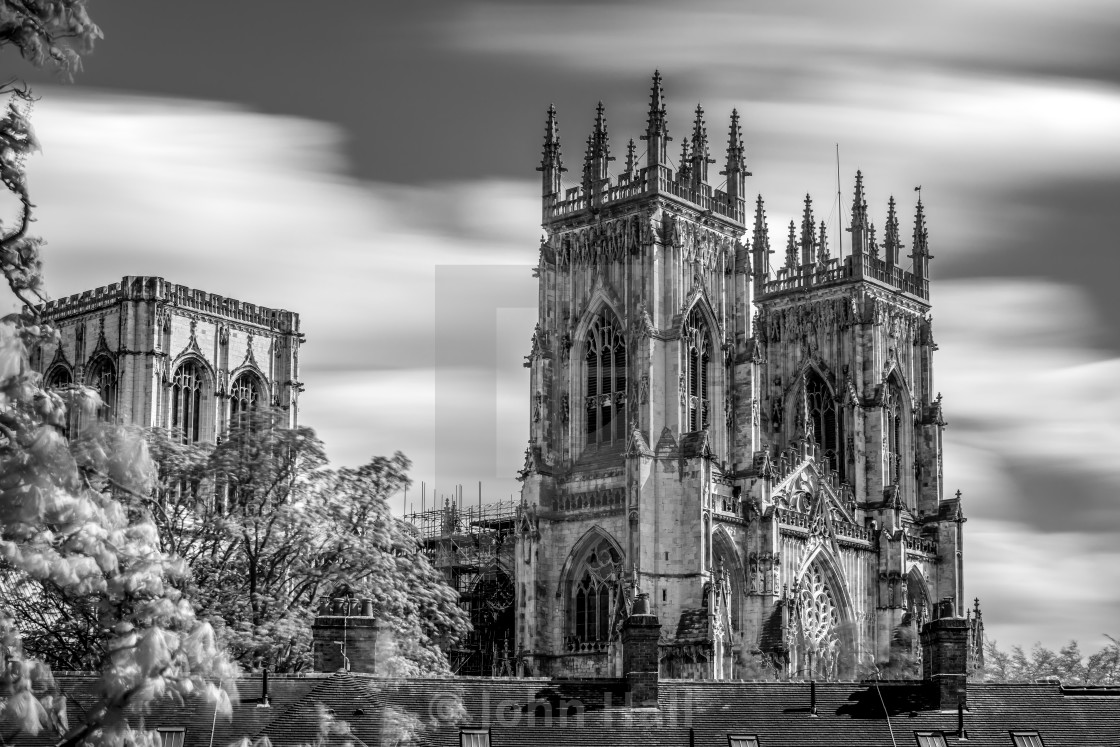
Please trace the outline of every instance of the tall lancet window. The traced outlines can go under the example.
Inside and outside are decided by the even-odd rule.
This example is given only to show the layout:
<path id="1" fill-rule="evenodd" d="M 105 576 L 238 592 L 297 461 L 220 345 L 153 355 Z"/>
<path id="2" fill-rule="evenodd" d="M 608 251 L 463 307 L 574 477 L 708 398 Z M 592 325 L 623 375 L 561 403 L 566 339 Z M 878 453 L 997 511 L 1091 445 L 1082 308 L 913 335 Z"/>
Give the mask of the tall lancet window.
<path id="1" fill-rule="evenodd" d="M 230 389 L 230 424 L 236 423 L 239 418 L 246 413 L 259 407 L 262 400 L 261 387 L 258 377 L 253 374 L 247 372 L 239 375 L 233 383 Z"/>
<path id="2" fill-rule="evenodd" d="M 101 356 L 91 366 L 87 375 L 87 381 L 89 386 L 97 391 L 102 403 L 97 413 L 97 420 L 108 422 L 112 421 L 116 412 L 117 386 L 116 368 L 111 360 L 105 356 Z"/>
<path id="3" fill-rule="evenodd" d="M 194 443 L 200 441 L 202 428 L 202 412 L 204 390 L 206 379 L 202 367 L 196 360 L 188 359 L 175 372 L 172 388 L 171 415 L 171 429 L 179 431 L 184 443 Z"/>
<path id="4" fill-rule="evenodd" d="M 892 384 L 887 386 L 884 408 L 884 440 L 886 448 L 886 472 L 884 476 L 884 484 L 889 485 L 899 484 L 901 476 L 903 456 L 901 443 L 902 439 L 902 428 L 903 412 L 901 392 Z"/>
<path id="5" fill-rule="evenodd" d="M 809 421 L 812 426 L 814 438 L 831 469 L 835 470 L 843 476 L 844 462 L 842 452 L 844 441 L 841 421 L 832 391 L 817 371 L 809 371 L 805 377 L 806 403 Z"/>
<path id="6" fill-rule="evenodd" d="M 687 387 L 687 419 L 689 431 L 698 431 L 708 427 L 710 420 L 710 400 L 709 395 L 712 348 L 711 337 L 703 315 L 698 307 L 694 307 L 688 317 L 685 329 L 685 380 Z"/>
<path id="7" fill-rule="evenodd" d="M 625 403 L 627 380 L 627 363 L 625 341 L 621 327 L 609 312 L 603 312 L 593 322 L 587 335 L 585 360 L 587 369 L 585 399 L 586 425 L 587 445 L 606 444 L 624 439 L 626 430 Z"/>

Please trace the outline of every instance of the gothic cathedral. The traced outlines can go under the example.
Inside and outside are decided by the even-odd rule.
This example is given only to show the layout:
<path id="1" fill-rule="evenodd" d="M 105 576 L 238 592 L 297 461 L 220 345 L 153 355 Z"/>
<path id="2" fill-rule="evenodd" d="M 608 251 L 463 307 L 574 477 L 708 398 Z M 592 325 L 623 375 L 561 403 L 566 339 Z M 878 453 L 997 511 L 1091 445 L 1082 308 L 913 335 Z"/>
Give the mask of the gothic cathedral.
<path id="1" fill-rule="evenodd" d="M 516 547 L 517 643 L 529 674 L 549 676 L 620 675 L 619 628 L 635 598 L 642 595 L 661 623 L 659 666 L 664 677 L 715 679 L 765 677 L 848 678 L 890 666 L 914 666 L 921 654 L 916 632 L 932 615 L 962 613 L 962 517 L 959 497 L 945 498 L 942 476 L 942 413 L 933 385 L 927 237 L 922 204 L 918 202 L 907 256 L 893 197 L 878 241 L 857 173 L 846 257 L 833 252 L 806 196 L 800 227 L 791 222 L 781 267 L 772 272 L 770 233 L 761 196 L 748 219 L 745 153 L 738 115 L 732 111 L 721 189 L 713 187 L 708 134 L 700 106 L 674 171 L 667 155 L 669 135 L 661 78 L 654 74 L 642 162 L 631 139 L 621 169 L 614 168 L 602 104 L 586 146 L 580 186 L 564 190 L 556 111 L 549 108 L 541 167 L 544 238 L 539 255 L 539 318 L 527 364 L 531 370 L 531 435 L 523 476 L 523 503 Z"/>

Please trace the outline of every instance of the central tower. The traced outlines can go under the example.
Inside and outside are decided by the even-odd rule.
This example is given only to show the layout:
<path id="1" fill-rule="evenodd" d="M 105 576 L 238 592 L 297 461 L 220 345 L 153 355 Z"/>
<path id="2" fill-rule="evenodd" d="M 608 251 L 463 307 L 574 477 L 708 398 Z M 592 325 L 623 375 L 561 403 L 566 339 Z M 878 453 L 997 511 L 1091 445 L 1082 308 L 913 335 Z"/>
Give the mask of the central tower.
<path id="1" fill-rule="evenodd" d="M 661 623 L 660 668 L 666 677 L 722 678 L 773 674 L 831 676 L 851 674 L 861 663 L 901 662 L 918 650 L 913 630 L 943 596 L 959 605 L 960 507 L 941 498 L 939 400 L 932 399 L 926 237 L 922 207 L 918 206 L 912 273 L 898 266 L 901 243 L 892 199 L 880 258 L 858 177 L 849 258 L 833 257 L 807 197 L 800 234 L 792 223 L 785 265 L 771 276 L 768 226 L 760 197 L 753 213 L 753 241 L 746 241 L 745 152 L 738 114 L 732 110 L 721 174 L 725 188 L 715 188 L 705 115 L 698 105 L 674 170 L 668 157 L 669 131 L 661 77 L 654 75 L 642 153 L 631 138 L 616 177 L 604 109 L 600 102 L 586 146 L 579 185 L 565 190 L 556 110 L 549 108 L 541 167 L 544 237 L 539 256 L 539 319 L 526 365 L 531 369 L 531 433 L 524 471 L 516 570 L 518 600 L 517 643 L 529 672 L 544 675 L 621 675 L 620 629 L 636 593 L 646 594 Z"/>

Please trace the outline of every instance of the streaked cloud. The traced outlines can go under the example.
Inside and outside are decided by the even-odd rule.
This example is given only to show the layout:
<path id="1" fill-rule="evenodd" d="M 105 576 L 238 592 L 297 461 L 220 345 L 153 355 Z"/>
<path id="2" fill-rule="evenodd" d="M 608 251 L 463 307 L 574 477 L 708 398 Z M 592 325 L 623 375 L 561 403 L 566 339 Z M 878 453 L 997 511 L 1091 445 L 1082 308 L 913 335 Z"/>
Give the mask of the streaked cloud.
<path id="1" fill-rule="evenodd" d="M 59 296 L 132 274 L 152 274 L 229 296 L 301 312 L 305 332 L 303 421 L 318 429 L 335 461 L 348 464 L 401 448 L 415 461 L 414 476 L 441 490 L 482 479 L 502 496 L 514 489 L 527 429 L 528 382 L 521 364 L 534 316 L 513 299 L 535 289 L 529 273 L 540 233 L 534 166 L 545 105 L 557 98 L 566 157 L 574 179 L 596 97 L 606 102 L 616 151 L 644 128 L 648 74 L 658 66 L 666 76 L 673 133 L 687 132 L 696 100 L 703 100 L 716 158 L 720 157 L 732 106 L 743 112 L 753 190 L 765 196 L 775 238 L 809 191 L 836 239 L 856 167 L 865 171 L 873 217 L 880 223 L 893 192 L 908 223 L 916 184 L 923 184 L 936 261 L 934 291 L 938 383 L 946 396 L 946 479 L 967 501 L 967 590 L 983 597 L 990 632 L 1003 644 L 1079 640 L 1091 649 L 1117 620 L 1117 487 L 1119 340 L 1105 321 L 1120 312 L 1103 249 L 1116 243 L 1106 221 L 1056 229 L 1099 185 L 1120 185 L 1120 27 L 1112 2 L 949 2 L 928 6 L 727 1 L 691 4 L 457 3 L 407 22 L 408 49 L 421 49 L 416 64 L 357 93 L 328 79 L 333 62 L 315 68 L 312 105 L 269 84 L 268 116 L 229 104 L 44 88 L 34 118 L 46 151 L 30 164 L 51 293 Z M 464 289 L 438 282 L 464 265 L 525 268 L 523 288 L 501 271 Z M 399 62 L 403 47 L 388 43 L 363 47 L 360 67 L 374 71 Z M 472 308 L 480 321 L 440 330 L 440 306 Z M 168 89 L 194 92 L 200 73 L 192 69 Z M 842 201 L 836 202 L 835 144 L 840 143 Z M 313 119 L 323 112 L 356 117 L 344 125 Z M 353 175 L 347 160 L 353 152 L 368 170 Z M 441 460 L 439 442 L 463 446 Z M 158 68 L 151 79 L 175 77 L 171 68 Z"/>

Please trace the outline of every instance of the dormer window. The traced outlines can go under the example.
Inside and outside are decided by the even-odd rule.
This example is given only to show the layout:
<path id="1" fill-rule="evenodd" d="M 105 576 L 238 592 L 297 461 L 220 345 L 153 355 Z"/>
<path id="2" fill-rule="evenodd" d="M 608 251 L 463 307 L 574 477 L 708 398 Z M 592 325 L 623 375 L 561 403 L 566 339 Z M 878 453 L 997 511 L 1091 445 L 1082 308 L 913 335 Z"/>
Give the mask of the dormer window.
<path id="1" fill-rule="evenodd" d="M 1040 734 L 1036 731 L 1016 731 L 1011 733 L 1012 740 L 1015 747 L 1044 747 Z"/>
<path id="2" fill-rule="evenodd" d="M 939 731 L 932 732 L 915 732 L 915 736 L 917 741 L 918 747 L 948 747 L 943 733 Z"/>
<path id="3" fill-rule="evenodd" d="M 161 747 L 183 747 L 185 738 L 185 729 L 182 727 L 169 727 L 167 728 L 160 728 L 156 729 L 161 741 Z"/>
<path id="4" fill-rule="evenodd" d="M 488 729 L 462 729 L 460 732 L 460 747 L 490 747 L 490 733 Z"/>

